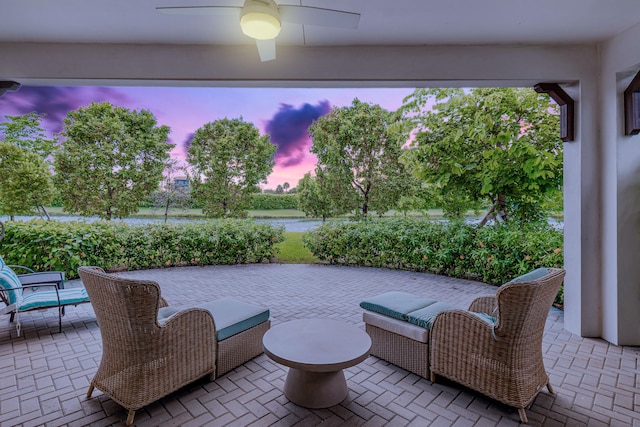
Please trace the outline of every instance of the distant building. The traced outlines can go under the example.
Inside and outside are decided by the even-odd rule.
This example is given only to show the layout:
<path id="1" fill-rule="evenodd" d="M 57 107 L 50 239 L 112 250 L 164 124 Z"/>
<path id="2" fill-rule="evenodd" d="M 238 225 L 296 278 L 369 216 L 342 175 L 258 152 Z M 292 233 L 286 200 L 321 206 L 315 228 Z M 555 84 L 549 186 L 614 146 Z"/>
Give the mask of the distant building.
<path id="1" fill-rule="evenodd" d="M 188 189 L 190 186 L 189 179 L 185 176 L 176 176 L 173 181 L 174 188 L 179 189 L 184 188 Z"/>

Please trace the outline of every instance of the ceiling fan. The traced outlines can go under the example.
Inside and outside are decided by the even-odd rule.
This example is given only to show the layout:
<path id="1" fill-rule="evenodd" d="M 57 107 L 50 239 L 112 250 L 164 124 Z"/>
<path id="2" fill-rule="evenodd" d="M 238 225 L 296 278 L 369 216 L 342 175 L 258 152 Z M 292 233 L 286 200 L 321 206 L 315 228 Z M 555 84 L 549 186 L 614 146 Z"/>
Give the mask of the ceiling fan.
<path id="1" fill-rule="evenodd" d="M 355 29 L 359 24 L 360 14 L 351 12 L 298 5 L 277 5 L 274 0 L 245 0 L 243 7 L 231 6 L 178 6 L 156 7 L 157 11 L 164 14 L 185 15 L 224 15 L 235 16 L 239 18 L 241 28 L 244 34 L 255 39 L 261 61 L 267 61 L 274 60 L 276 56 L 276 45 L 275 40 L 280 31 L 282 22 L 287 22 L 296 24 Z"/>

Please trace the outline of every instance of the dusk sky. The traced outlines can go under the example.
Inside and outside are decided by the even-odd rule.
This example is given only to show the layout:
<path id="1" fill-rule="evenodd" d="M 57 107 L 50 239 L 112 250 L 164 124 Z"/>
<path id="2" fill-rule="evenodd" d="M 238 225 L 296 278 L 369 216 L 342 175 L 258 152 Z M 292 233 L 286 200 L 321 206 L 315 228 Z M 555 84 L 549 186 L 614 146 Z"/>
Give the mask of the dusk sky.
<path id="1" fill-rule="evenodd" d="M 275 189 L 276 185 L 288 182 L 294 188 L 304 174 L 315 169 L 316 157 L 310 153 L 311 141 L 308 135 L 308 127 L 316 119 L 324 115 L 333 107 L 348 106 L 356 96 L 361 101 L 378 104 L 388 110 L 395 110 L 402 105 L 402 99 L 411 93 L 413 89 L 358 88 L 346 89 L 223 88 L 121 87 L 69 87 L 23 86 L 19 91 L 6 93 L 0 100 L 0 122 L 7 115 L 20 115 L 35 111 L 46 115 L 42 123 L 44 128 L 51 134 L 61 131 L 63 120 L 67 112 L 97 102 L 108 101 L 115 105 L 137 110 L 146 109 L 151 111 L 157 119 L 159 125 L 168 125 L 171 129 L 168 141 L 176 145 L 171 155 L 184 160 L 186 149 L 186 143 L 197 129 L 206 123 L 225 118 L 241 118 L 256 125 L 261 134 L 270 134 L 272 144 L 277 145 L 276 164 L 265 188 Z"/>

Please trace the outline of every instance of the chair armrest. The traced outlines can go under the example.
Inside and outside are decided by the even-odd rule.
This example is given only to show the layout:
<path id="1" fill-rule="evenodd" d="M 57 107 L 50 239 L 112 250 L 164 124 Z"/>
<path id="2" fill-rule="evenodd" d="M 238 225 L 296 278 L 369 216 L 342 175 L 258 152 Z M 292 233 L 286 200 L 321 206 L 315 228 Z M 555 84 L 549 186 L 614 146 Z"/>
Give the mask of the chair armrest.
<path id="1" fill-rule="evenodd" d="M 211 313 L 205 309 L 197 308 L 188 308 L 173 315 L 159 327 L 160 331 L 158 342 L 154 345 L 155 349 L 162 357 L 171 362 L 166 367 L 166 372 L 179 372 L 187 378 L 191 376 L 187 371 L 194 373 L 206 371 L 215 373 L 218 345 L 216 337 L 216 327 Z M 177 381 L 177 385 L 183 383 L 177 378 L 171 378 L 171 381 Z"/>
<path id="2" fill-rule="evenodd" d="M 53 271 L 49 272 L 42 272 L 23 274 L 18 275 L 18 279 L 19 279 L 23 286 L 29 285 L 48 284 L 56 284 L 59 289 L 64 289 L 64 283 L 65 277 L 64 272 L 58 271 Z"/>
<path id="3" fill-rule="evenodd" d="M 490 315 L 494 315 L 497 308 L 497 301 L 494 295 L 484 296 L 479 297 L 472 301 L 470 305 L 468 310 L 473 312 L 489 314 Z"/>
<path id="4" fill-rule="evenodd" d="M 0 288 L 0 291 L 5 290 L 16 290 L 28 288 L 49 287 L 53 287 L 54 289 L 58 289 L 56 283 L 37 283 L 35 284 L 30 284 L 24 285 L 17 287 L 6 287 Z"/>
<path id="5" fill-rule="evenodd" d="M 14 270 L 16 269 L 20 269 L 28 271 L 30 273 L 34 273 L 36 272 L 32 269 L 28 267 L 20 265 L 6 265 L 9 267 Z M 17 272 L 16 274 L 18 274 Z"/>
<path id="6" fill-rule="evenodd" d="M 169 305 L 165 298 L 161 296 L 159 298 L 159 308 L 166 307 L 170 306 Z"/>

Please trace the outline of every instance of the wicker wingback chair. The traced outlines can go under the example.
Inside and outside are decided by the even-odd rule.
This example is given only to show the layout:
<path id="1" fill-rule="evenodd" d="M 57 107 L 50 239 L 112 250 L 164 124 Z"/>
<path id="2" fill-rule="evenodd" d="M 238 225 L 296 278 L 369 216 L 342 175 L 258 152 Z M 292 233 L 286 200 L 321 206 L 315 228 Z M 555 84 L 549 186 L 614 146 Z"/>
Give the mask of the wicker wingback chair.
<path id="1" fill-rule="evenodd" d="M 503 403 L 517 408 L 522 422 L 528 423 L 525 409 L 545 386 L 553 393 L 543 362 L 542 341 L 545 324 L 548 314 L 565 276 L 565 271 L 561 269 L 548 269 L 548 273 L 536 280 L 506 284 L 500 287 L 495 296 L 481 297 L 472 302 L 468 311 L 454 310 L 443 312 L 436 317 L 432 327 L 430 341 L 430 358 L 431 380 L 435 381 L 437 375 L 443 376 Z M 471 312 L 484 313 L 487 316 L 478 315 Z"/>
<path id="2" fill-rule="evenodd" d="M 79 273 L 91 300 L 102 336 L 103 352 L 101 362 L 88 390 L 87 397 L 97 388 L 129 411 L 126 424 L 131 425 L 134 419 L 135 411 L 206 375 L 211 375 L 211 380 L 215 379 L 217 345 L 215 324 L 211 314 L 207 310 L 195 308 L 181 311 L 162 324 L 158 323 L 158 310 L 168 304 L 160 295 L 160 286 L 152 281 L 126 279 L 111 275 L 96 267 L 80 267 Z"/>

